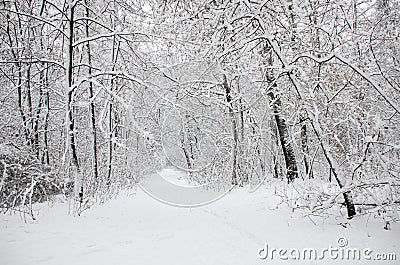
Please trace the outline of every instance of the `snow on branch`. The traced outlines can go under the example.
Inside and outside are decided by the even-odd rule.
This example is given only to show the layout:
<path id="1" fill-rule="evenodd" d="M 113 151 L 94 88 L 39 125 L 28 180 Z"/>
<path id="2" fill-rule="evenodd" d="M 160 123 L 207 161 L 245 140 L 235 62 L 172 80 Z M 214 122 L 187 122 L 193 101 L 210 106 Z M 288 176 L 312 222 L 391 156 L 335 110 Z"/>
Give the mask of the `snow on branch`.
<path id="1" fill-rule="evenodd" d="M 139 32 L 112 32 L 110 33 L 100 34 L 86 38 L 81 39 L 73 43 L 73 47 L 75 47 L 81 44 L 92 41 L 102 38 L 107 38 L 116 36 L 131 35 L 142 35 L 146 36 L 146 34 Z"/>
<path id="2" fill-rule="evenodd" d="M 328 62 L 333 59 L 335 58 L 341 62 L 345 65 L 349 67 L 359 74 L 365 80 L 372 85 L 372 86 L 385 100 L 399 115 L 400 113 L 400 107 L 392 100 L 391 100 L 389 96 L 385 94 L 383 90 L 372 78 L 372 77 L 363 71 L 358 67 L 351 62 L 350 61 L 350 60 L 336 53 L 332 53 L 327 56 L 320 58 L 318 58 L 312 55 L 308 54 L 303 54 L 296 57 L 290 64 L 292 64 L 296 63 L 299 59 L 303 58 L 307 58 L 312 60 L 320 64 Z"/>

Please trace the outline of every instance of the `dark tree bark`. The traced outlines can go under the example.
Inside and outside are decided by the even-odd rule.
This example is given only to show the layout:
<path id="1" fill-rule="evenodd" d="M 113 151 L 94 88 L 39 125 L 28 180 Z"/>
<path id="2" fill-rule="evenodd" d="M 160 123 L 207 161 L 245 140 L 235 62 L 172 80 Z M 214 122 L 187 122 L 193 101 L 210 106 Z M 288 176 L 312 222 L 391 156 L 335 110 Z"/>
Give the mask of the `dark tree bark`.
<path id="1" fill-rule="evenodd" d="M 39 101 L 36 109 L 36 113 L 33 122 L 33 147 L 37 158 L 40 159 L 39 140 L 39 128 L 40 114 L 42 110 L 44 98 L 45 75 L 44 71 L 45 71 L 44 67 L 44 63 L 41 63 L 42 68 L 40 72 L 40 76 L 39 95 Z"/>
<path id="2" fill-rule="evenodd" d="M 198 149 L 198 142 L 196 134 L 197 134 L 198 130 L 198 129 L 196 121 L 190 114 L 186 113 L 185 116 L 185 122 L 182 129 L 181 130 L 181 141 L 182 147 L 185 157 L 188 169 L 189 169 L 189 175 L 191 175 L 193 168 L 194 170 L 195 165 L 195 161 L 198 157 L 199 150 Z"/>
<path id="3" fill-rule="evenodd" d="M 282 104 L 280 98 L 276 98 L 272 91 L 268 93 L 271 100 L 273 107 L 273 111 L 275 120 L 279 135 L 280 142 L 284 156 L 285 160 L 287 175 L 288 183 L 292 182 L 296 178 L 298 178 L 298 169 L 296 159 L 294 152 L 293 144 L 291 142 L 290 137 L 288 131 L 286 122 L 284 118 L 282 118 L 281 112 Z"/>
<path id="4" fill-rule="evenodd" d="M 233 142 L 232 157 L 232 178 L 231 180 L 233 185 L 238 185 L 237 166 L 237 160 L 238 138 L 238 131 L 236 119 L 234 112 L 234 106 L 232 100 L 231 89 L 227 81 L 226 75 L 224 73 L 223 75 L 223 82 L 222 84 L 225 91 L 226 100 L 228 104 L 229 108 L 229 114 L 231 119 L 232 127 Z"/>
<path id="5" fill-rule="evenodd" d="M 275 120 L 271 120 L 270 122 L 271 138 L 271 147 L 273 167 L 273 173 L 275 178 L 279 178 L 281 175 L 282 169 L 281 165 L 278 161 L 277 151 L 276 150 L 278 146 L 279 148 L 279 139 L 276 125 Z"/>
<path id="6" fill-rule="evenodd" d="M 184 127 L 181 132 L 182 135 L 181 140 L 182 147 L 181 147 L 184 153 L 186 161 L 187 166 L 189 171 L 189 175 L 191 175 L 191 171 L 193 168 L 193 161 L 194 157 L 190 147 L 187 146 L 190 145 L 188 138 L 187 134 L 189 133 L 189 129 Z"/>
<path id="7" fill-rule="evenodd" d="M 275 78 L 272 69 L 266 71 L 266 77 L 269 89 L 267 93 L 271 101 L 273 112 L 274 117 L 277 129 L 279 135 L 279 139 L 284 157 L 285 161 L 286 169 L 286 174 L 288 183 L 293 182 L 298 176 L 298 168 L 293 145 L 287 126 L 286 120 L 282 117 L 282 103 L 281 99 L 274 94 L 274 90 L 276 90 L 277 86 Z M 271 52 L 270 47 L 266 46 L 263 53 L 267 58 L 265 63 L 269 66 L 273 66 L 273 58 Z M 277 174 L 276 169 L 275 167 L 275 174 Z M 275 165 L 277 164 L 275 160 Z"/>
<path id="8" fill-rule="evenodd" d="M 335 178 L 338 184 L 339 188 L 344 188 L 345 184 L 343 179 L 345 174 L 340 171 L 340 167 L 333 156 L 332 155 L 327 147 L 328 146 L 322 138 L 321 135 L 321 129 L 319 126 L 318 122 L 315 121 L 311 123 L 313 127 L 315 133 L 319 141 L 323 151 L 325 157 L 330 167 L 330 172 Z M 356 212 L 353 200 L 351 191 L 347 191 L 343 193 L 343 195 L 344 199 L 347 210 L 348 218 L 350 219 L 356 215 Z"/>
<path id="9" fill-rule="evenodd" d="M 69 148 L 70 160 L 72 167 L 74 178 L 74 182 L 75 196 L 79 197 L 80 204 L 83 202 L 83 182 L 80 175 L 80 167 L 77 154 L 77 149 L 75 139 L 75 126 L 73 106 L 73 98 L 75 89 L 73 86 L 73 52 L 74 30 L 74 13 L 75 5 L 71 5 L 73 6 L 68 6 L 68 10 L 67 14 L 68 18 L 67 31 L 68 40 L 67 45 L 67 49 L 66 68 L 66 78 L 67 100 L 66 105 L 68 129 Z"/>
<path id="10" fill-rule="evenodd" d="M 98 178 L 98 166 L 97 143 L 96 121 L 95 110 L 93 86 L 93 82 L 89 82 L 88 86 L 89 100 L 90 102 L 89 107 L 91 124 L 92 134 L 92 151 L 93 159 L 92 157 L 93 169 L 93 175 L 95 180 L 99 179 Z M 92 60 L 91 56 L 90 41 L 86 42 L 86 49 L 88 65 L 88 75 L 91 76 L 92 74 Z M 85 29 L 86 37 L 88 38 L 90 36 L 89 31 L 89 21 L 86 22 Z M 85 7 L 86 17 L 89 18 L 90 14 L 88 5 L 88 1 L 85 1 L 86 9 Z"/>
<path id="11" fill-rule="evenodd" d="M 313 178 L 313 173 L 311 165 L 308 158 L 309 156 L 309 151 L 308 140 L 307 129 L 306 120 L 303 113 L 300 116 L 301 132 L 300 137 L 301 135 L 301 143 L 303 155 L 303 160 L 305 169 L 305 173 L 308 178 Z"/>
<path id="12" fill-rule="evenodd" d="M 245 135 L 245 112 L 244 114 L 245 105 L 243 100 L 241 94 L 239 79 L 238 77 L 237 79 L 237 89 L 238 93 L 240 96 L 238 101 L 239 103 L 239 111 L 238 109 L 239 118 L 238 135 L 239 133 L 238 142 L 238 148 L 237 152 L 239 157 L 243 157 L 245 148 L 243 145 L 245 140 L 244 141 Z M 238 169 L 238 174 L 240 177 L 240 185 L 242 186 L 249 182 L 249 175 L 246 169 L 242 170 L 242 166 L 244 168 L 246 167 L 246 165 L 239 160 L 238 161 L 237 165 Z M 253 134 L 255 134 L 254 129 L 252 126 L 253 130 Z M 253 121 L 250 116 L 250 120 L 252 120 L 255 124 L 255 121 Z M 259 152 L 259 149 L 257 149 L 257 152 Z M 254 124 L 250 125 L 253 126 Z"/>
<path id="13" fill-rule="evenodd" d="M 41 164 L 46 163 L 48 166 L 50 163 L 48 145 L 48 125 L 50 109 L 49 96 L 48 78 L 49 64 L 45 65 L 45 63 L 42 64 L 43 69 L 41 73 L 41 84 L 42 86 L 41 91 L 41 95 L 42 105 L 44 105 L 45 109 L 44 108 L 45 114 L 45 115 L 43 123 L 43 152 L 41 158 Z M 42 16 L 44 11 L 45 5 L 45 1 L 43 1 L 40 10 L 40 16 Z M 40 41 L 41 47 L 44 51 L 45 48 L 43 44 L 43 40 L 41 39 Z M 43 27 L 41 29 L 43 32 Z"/>
<path id="14" fill-rule="evenodd" d="M 312 112 L 305 108 L 306 113 L 308 118 L 310 118 L 310 122 L 319 141 L 331 170 L 340 188 L 342 188 L 345 186 L 344 179 L 344 173 L 340 173 L 340 166 L 330 152 L 330 148 L 329 146 L 322 137 L 323 134 L 319 124 L 318 117 L 314 117 Z M 351 190 L 343 193 L 344 198 L 346 205 L 348 213 L 348 218 L 352 218 L 356 213 L 352 197 Z M 284 56 L 280 53 L 279 46 L 274 40 L 267 38 L 268 42 L 272 49 L 279 59 L 283 67 L 288 67 L 288 64 L 284 58 Z M 301 86 L 297 79 L 291 71 L 288 71 L 287 74 L 289 78 L 296 90 L 297 96 L 299 100 L 303 99 L 302 93 Z"/>
<path id="15" fill-rule="evenodd" d="M 44 101 L 45 100 L 44 104 L 45 106 L 45 113 L 43 131 L 43 138 L 44 150 L 42 158 L 42 163 L 45 162 L 48 166 L 50 163 L 49 153 L 48 136 L 48 126 L 50 110 L 50 95 L 48 85 L 48 68 L 49 66 L 47 65 L 45 77 L 45 89 L 46 89 Z"/>

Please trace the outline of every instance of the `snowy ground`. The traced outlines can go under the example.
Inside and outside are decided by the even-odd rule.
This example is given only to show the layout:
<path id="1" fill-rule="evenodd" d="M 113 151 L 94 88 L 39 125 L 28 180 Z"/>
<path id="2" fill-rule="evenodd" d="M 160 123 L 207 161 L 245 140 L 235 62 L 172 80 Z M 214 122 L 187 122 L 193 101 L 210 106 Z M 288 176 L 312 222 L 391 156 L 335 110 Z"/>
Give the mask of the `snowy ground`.
<path id="1" fill-rule="evenodd" d="M 68 203 L 57 203 L 51 207 L 45 204 L 34 206 L 39 212 L 37 221 L 29 220 L 25 223 L 20 215 L 0 215 L 0 265 L 45 264 L 71 265 L 88 264 L 172 264 L 176 265 L 237 264 L 375 264 L 376 261 L 362 259 L 355 261 L 332 260 L 327 253 L 324 260 L 292 260 L 282 261 L 276 255 L 272 262 L 269 255 L 264 261 L 258 257 L 259 249 L 268 244 L 269 248 L 299 249 L 314 248 L 320 251 L 324 248 L 338 247 L 337 238 L 344 237 L 349 244 L 344 248 L 372 249 L 372 258 L 377 252 L 396 253 L 398 261 L 380 261 L 376 264 L 400 264 L 400 224 L 392 224 L 391 230 L 383 230 L 383 219 L 372 216 L 357 217 L 345 228 L 339 224 L 347 221 L 338 214 L 324 220 L 314 219 L 317 225 L 297 212 L 291 212 L 286 206 L 276 207 L 280 199 L 274 195 L 273 183 L 262 187 L 252 194 L 245 188 L 235 189 L 223 198 L 209 205 L 197 208 L 178 208 L 163 204 L 150 197 L 141 190 L 125 192 L 103 205 L 97 205 L 86 211 L 79 217 L 74 217 L 68 214 Z"/>

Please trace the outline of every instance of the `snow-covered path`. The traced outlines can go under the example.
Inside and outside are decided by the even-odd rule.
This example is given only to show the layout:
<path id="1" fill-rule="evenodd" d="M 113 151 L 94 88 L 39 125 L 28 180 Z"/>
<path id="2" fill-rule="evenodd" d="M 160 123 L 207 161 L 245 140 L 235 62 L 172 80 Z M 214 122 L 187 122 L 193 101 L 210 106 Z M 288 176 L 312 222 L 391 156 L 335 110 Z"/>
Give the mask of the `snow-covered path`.
<path id="1" fill-rule="evenodd" d="M 321 261 L 300 261 L 296 260 L 282 261 L 276 258 L 272 262 L 270 259 L 262 260 L 258 257 L 258 251 L 267 242 L 269 247 L 282 248 L 311 248 L 322 249 L 331 245 L 336 247 L 338 237 L 345 237 L 348 241 L 348 246 L 362 249 L 368 247 L 377 252 L 397 252 L 397 262 L 382 261 L 381 264 L 399 264 L 400 254 L 400 226 L 396 224 L 392 225 L 392 230 L 384 231 L 381 219 L 361 217 L 351 221 L 348 229 L 338 224 L 346 220 L 341 217 L 331 218 L 323 222 L 317 219 L 318 225 L 314 225 L 308 218 L 303 218 L 300 213 L 293 213 L 284 206 L 276 209 L 278 200 L 273 194 L 273 189 L 265 186 L 250 194 L 246 188 L 233 190 L 230 194 L 212 204 L 198 208 L 176 208 L 161 203 L 151 198 L 139 189 L 134 196 L 126 192 L 103 205 L 98 205 L 86 211 L 79 217 L 68 216 L 68 203 L 57 203 L 51 209 L 47 205 L 35 206 L 40 209 L 38 220 L 24 223 L 19 215 L 0 215 L 0 265 L 57 264 L 77 265 L 82 264 L 172 264 L 176 265 L 217 264 L 265 264 L 269 263 L 306 264 L 370 264 L 374 262 L 364 260 L 345 262 L 326 258 Z"/>

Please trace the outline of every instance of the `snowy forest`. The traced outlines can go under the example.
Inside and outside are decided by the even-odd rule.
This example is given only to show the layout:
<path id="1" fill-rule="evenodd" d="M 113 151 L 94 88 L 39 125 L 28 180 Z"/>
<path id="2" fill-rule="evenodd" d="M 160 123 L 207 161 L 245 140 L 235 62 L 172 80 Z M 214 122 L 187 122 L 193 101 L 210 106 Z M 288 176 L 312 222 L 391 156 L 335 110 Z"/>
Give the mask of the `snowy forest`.
<path id="1" fill-rule="evenodd" d="M 269 206 L 302 217 L 295 222 L 308 222 L 314 230 L 325 220 L 339 219 L 330 229 L 367 226 L 362 222 L 377 222 L 373 229 L 388 246 L 398 247 L 400 189 L 400 2 L 396 0 L 139 0 L 0 0 L 0 210 L 6 219 L 17 216 L 18 223 L 40 222 L 44 219 L 37 207 L 67 205 L 61 210 L 76 222 L 104 207 L 124 207 L 112 201 L 128 191 L 136 194 L 123 201 L 159 204 L 161 215 L 149 217 L 162 219 L 177 208 L 193 209 L 201 204 L 203 211 L 223 219 L 223 210 L 210 210 L 225 202 L 235 212 L 238 223 L 230 226 L 243 233 L 239 215 L 252 215 L 246 211 L 246 204 L 259 203 L 270 193 Z M 205 196 L 185 201 L 190 191 L 181 194 L 148 182 L 154 174 L 164 176 L 177 186 L 183 183 L 203 189 Z M 214 264 L 217 260 L 187 260 L 181 264 Z M 361 244 L 364 238 L 354 231 L 348 237 Z M 0 243 L 0 261 L 4 258 L 8 244 Z M 146 199 L 139 197 L 140 187 L 152 196 Z M 140 215 L 140 208 L 131 206 L 132 216 Z M 235 264 L 231 259 L 219 260 L 218 264 Z M 240 254 L 240 250 L 225 246 L 221 248 Z M 276 228 L 283 219 L 275 218 Z M 251 255 L 257 260 L 257 247 Z M 255 239 L 259 248 L 264 244 Z"/>

